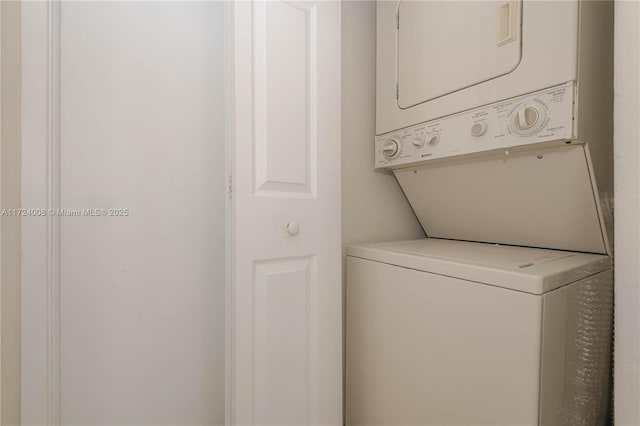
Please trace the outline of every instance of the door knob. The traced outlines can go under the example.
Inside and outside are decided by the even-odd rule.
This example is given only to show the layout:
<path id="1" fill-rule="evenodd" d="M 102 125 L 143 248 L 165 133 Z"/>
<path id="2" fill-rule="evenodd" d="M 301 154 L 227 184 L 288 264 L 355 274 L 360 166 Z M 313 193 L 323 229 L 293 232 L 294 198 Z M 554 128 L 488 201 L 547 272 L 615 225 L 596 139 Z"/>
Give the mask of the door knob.
<path id="1" fill-rule="evenodd" d="M 300 229 L 300 227 L 298 223 L 294 221 L 290 222 L 286 225 L 288 233 L 292 236 L 296 236 L 299 233 Z"/>

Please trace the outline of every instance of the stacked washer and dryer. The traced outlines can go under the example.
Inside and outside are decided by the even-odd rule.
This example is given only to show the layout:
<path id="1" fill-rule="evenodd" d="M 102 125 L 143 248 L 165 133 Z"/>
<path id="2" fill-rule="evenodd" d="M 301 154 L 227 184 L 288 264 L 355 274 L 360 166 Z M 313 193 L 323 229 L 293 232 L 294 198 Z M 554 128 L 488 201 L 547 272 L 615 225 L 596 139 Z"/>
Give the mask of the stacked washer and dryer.
<path id="1" fill-rule="evenodd" d="M 611 257 L 613 156 L 612 149 L 612 99 L 613 3 L 608 1 L 545 1 L 515 0 L 506 2 L 380 1 L 377 6 L 377 103 L 375 169 L 394 174 L 425 231 L 427 239 L 353 246 L 348 249 L 347 271 L 346 418 L 347 425 L 605 425 L 610 401 L 613 278 Z"/>

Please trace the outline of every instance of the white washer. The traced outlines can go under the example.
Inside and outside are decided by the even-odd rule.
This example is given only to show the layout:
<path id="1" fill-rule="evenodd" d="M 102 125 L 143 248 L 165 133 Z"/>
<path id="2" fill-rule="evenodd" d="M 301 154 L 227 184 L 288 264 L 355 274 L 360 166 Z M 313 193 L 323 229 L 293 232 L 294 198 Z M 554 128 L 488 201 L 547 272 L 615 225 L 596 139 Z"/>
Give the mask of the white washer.
<path id="1" fill-rule="evenodd" d="M 604 424 L 607 412 L 612 308 L 612 272 L 609 256 L 436 239 L 419 240 L 354 246 L 349 248 L 347 266 L 346 420 L 348 425 L 499 425 Z"/>

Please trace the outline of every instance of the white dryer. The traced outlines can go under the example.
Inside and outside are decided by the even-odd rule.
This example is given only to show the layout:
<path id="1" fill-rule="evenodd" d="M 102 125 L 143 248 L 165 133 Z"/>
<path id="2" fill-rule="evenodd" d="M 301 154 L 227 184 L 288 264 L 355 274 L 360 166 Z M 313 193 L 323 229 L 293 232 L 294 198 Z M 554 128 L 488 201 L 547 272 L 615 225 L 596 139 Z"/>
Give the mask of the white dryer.
<path id="1" fill-rule="evenodd" d="M 420 240 L 349 247 L 347 265 L 346 425 L 605 425 L 608 402 L 609 367 L 613 288 L 610 257 L 600 255 L 435 239 Z"/>
<path id="2" fill-rule="evenodd" d="M 381 135 L 416 124 L 518 96 L 569 83 L 578 93 L 580 103 L 585 105 L 594 100 L 601 105 L 611 100 L 612 44 L 613 2 L 568 0 L 548 1 L 526 0 L 491 1 L 378 1 L 377 6 L 377 87 L 376 134 Z"/>
<path id="3" fill-rule="evenodd" d="M 376 168 L 393 170 L 428 236 L 611 254 L 613 181 L 612 112 L 613 1 L 407 1 L 378 1 L 377 16 Z"/>

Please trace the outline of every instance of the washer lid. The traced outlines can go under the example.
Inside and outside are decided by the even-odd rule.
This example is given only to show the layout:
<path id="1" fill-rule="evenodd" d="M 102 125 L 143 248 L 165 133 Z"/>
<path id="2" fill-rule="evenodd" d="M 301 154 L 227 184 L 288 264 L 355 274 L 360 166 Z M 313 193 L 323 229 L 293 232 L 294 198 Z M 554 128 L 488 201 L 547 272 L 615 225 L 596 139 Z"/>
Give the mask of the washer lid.
<path id="1" fill-rule="evenodd" d="M 533 248 L 429 238 L 417 240 L 350 246 L 347 255 L 432 273 L 535 294 L 541 294 L 610 268 L 611 262 L 609 256 Z"/>

